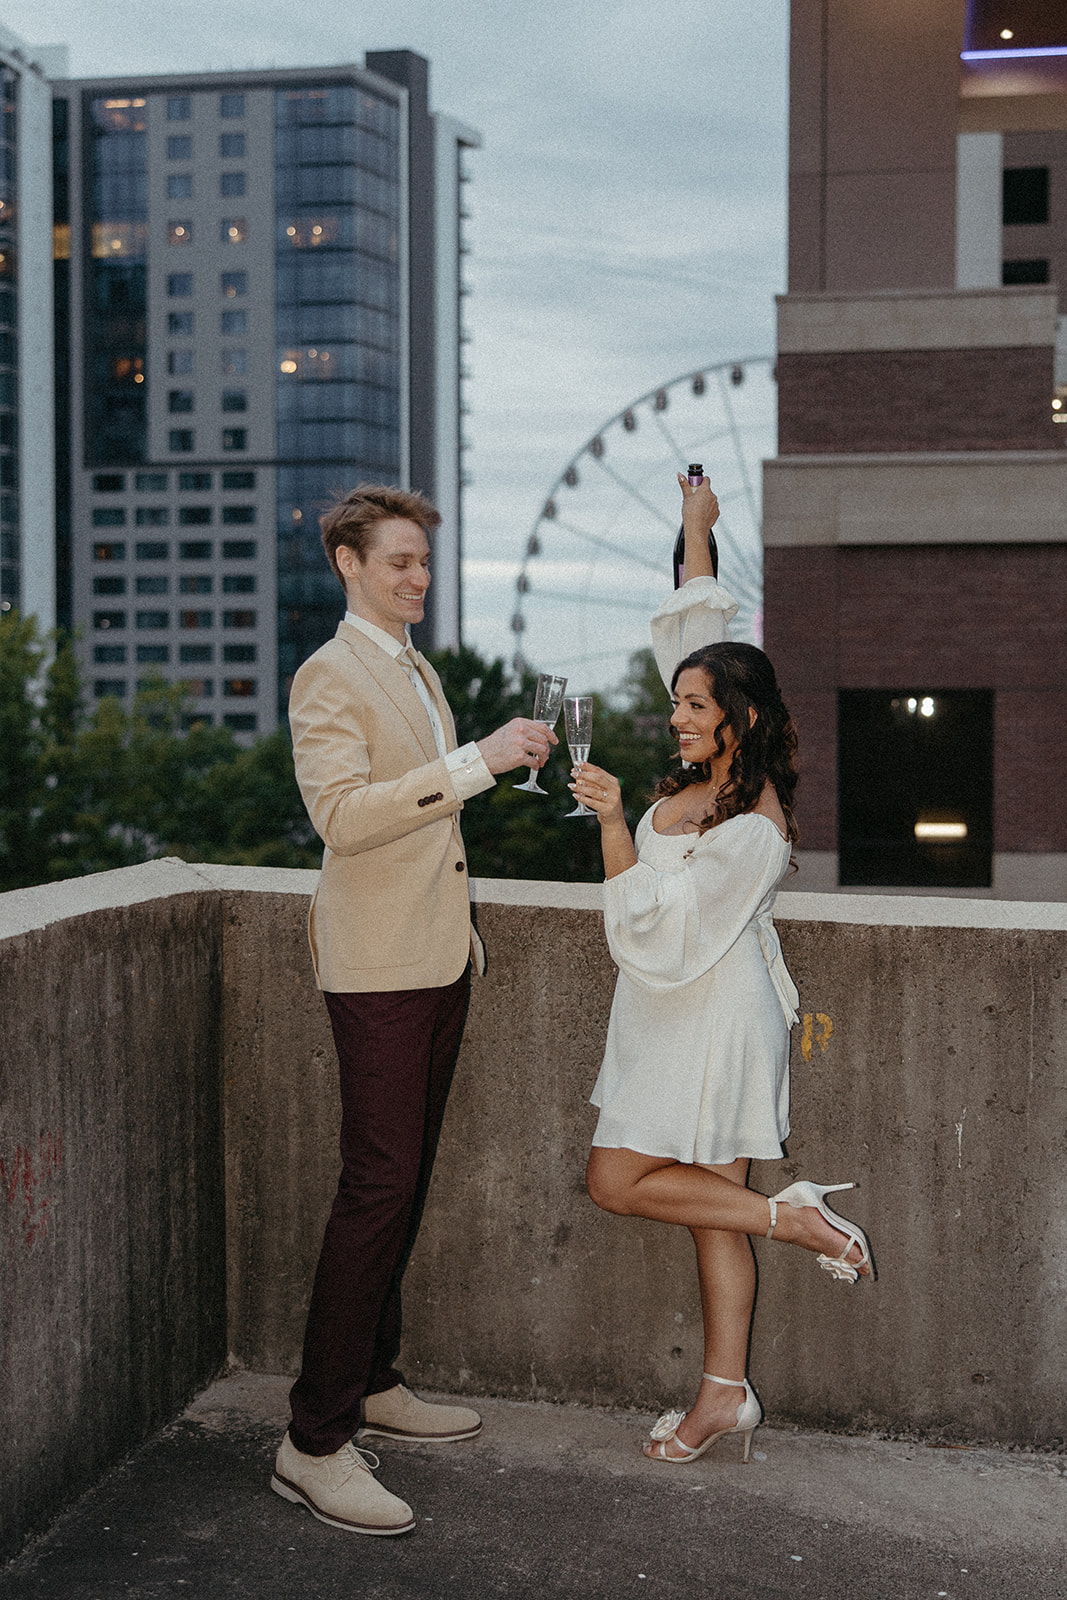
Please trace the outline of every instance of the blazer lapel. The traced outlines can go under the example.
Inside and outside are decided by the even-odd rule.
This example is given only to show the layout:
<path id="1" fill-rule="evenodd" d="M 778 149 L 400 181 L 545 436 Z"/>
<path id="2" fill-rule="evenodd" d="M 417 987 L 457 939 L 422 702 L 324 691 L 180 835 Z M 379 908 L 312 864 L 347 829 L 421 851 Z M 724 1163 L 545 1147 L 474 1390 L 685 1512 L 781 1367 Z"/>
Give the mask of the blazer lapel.
<path id="1" fill-rule="evenodd" d="M 406 669 L 358 629 L 342 620 L 336 634 L 357 656 L 392 702 L 408 726 L 427 760 L 437 760 L 438 753 L 426 709 L 411 681 Z M 439 693 L 435 691 L 435 700 L 439 702 Z"/>

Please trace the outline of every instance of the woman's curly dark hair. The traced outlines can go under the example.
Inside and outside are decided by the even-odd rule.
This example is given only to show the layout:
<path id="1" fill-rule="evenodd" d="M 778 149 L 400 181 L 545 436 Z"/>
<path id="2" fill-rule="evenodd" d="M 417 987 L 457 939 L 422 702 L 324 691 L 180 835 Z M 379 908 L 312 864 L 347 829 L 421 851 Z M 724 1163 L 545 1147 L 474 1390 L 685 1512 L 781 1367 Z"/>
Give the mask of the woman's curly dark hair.
<path id="1" fill-rule="evenodd" d="M 672 693 L 682 671 L 699 668 L 709 683 L 712 697 L 724 714 L 715 734 L 716 755 L 724 754 L 726 728 L 731 729 L 737 742 L 727 778 L 708 813 L 699 824 L 700 833 L 755 807 L 768 780 L 773 784 L 786 819 L 790 842 L 795 843 L 799 837 L 792 806 L 799 777 L 795 765 L 798 735 L 782 699 L 773 666 L 763 651 L 749 644 L 726 642 L 702 647 L 684 658 L 673 672 Z M 673 773 L 661 780 L 654 793 L 659 797 L 676 794 L 692 784 L 710 779 L 710 763 L 704 762 Z M 750 722 L 751 708 L 756 710 L 755 720 Z"/>

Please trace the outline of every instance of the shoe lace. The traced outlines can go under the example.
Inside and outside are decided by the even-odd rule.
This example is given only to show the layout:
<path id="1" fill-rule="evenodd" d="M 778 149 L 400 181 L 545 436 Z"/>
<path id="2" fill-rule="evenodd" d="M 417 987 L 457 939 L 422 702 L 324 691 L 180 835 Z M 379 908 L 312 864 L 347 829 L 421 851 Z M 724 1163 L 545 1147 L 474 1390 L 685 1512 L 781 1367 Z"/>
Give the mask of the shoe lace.
<path id="1" fill-rule="evenodd" d="M 375 1472 L 380 1466 L 380 1459 L 374 1451 L 356 1445 L 350 1441 L 345 1447 L 345 1454 L 350 1458 L 353 1470 L 357 1469 Z"/>

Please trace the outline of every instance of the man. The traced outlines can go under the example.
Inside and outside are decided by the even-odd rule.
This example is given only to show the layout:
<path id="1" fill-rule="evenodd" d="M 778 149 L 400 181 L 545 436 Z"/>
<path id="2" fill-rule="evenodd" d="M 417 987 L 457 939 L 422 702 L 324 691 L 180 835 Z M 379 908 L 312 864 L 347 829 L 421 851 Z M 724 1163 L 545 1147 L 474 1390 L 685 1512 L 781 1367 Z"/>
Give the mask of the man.
<path id="1" fill-rule="evenodd" d="M 455 726 L 436 673 L 410 645 L 408 626 L 421 620 L 430 579 L 428 536 L 441 517 L 421 493 L 361 485 L 320 519 L 325 552 L 345 591 L 348 610 L 335 636 L 298 669 L 289 701 L 296 774 L 310 816 L 325 845 L 322 876 L 310 910 L 309 933 L 317 978 L 329 1012 L 340 1065 L 342 1173 L 321 1251 L 307 1322 L 301 1373 L 291 1392 L 292 1422 L 278 1453 L 271 1487 L 334 1527 L 365 1534 L 399 1535 L 416 1525 L 410 1507 L 380 1484 L 351 1440 L 357 1430 L 410 1440 L 443 1441 L 472 1437 L 482 1425 L 475 1410 L 429 1404 L 410 1393 L 394 1365 L 400 1345 L 400 1283 L 418 1228 L 467 1009 L 471 962 L 481 970 L 481 945 L 471 923 L 465 857 L 457 816 L 465 799 L 492 786 L 496 775 L 522 765 L 541 766 L 556 738 L 545 726 L 521 717 L 476 743 L 456 749 Z"/>

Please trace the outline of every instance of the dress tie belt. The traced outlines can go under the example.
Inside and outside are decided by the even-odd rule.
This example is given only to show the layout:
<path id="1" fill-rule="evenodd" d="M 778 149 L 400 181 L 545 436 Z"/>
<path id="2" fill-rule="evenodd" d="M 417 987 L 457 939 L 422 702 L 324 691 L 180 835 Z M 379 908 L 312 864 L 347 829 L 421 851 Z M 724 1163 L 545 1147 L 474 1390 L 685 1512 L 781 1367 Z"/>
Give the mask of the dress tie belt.
<path id="1" fill-rule="evenodd" d="M 790 1027 L 799 1021 L 796 1008 L 799 1002 L 799 993 L 786 967 L 779 936 L 774 924 L 772 913 L 768 910 L 757 918 L 757 929 L 761 950 L 787 1022 Z"/>

